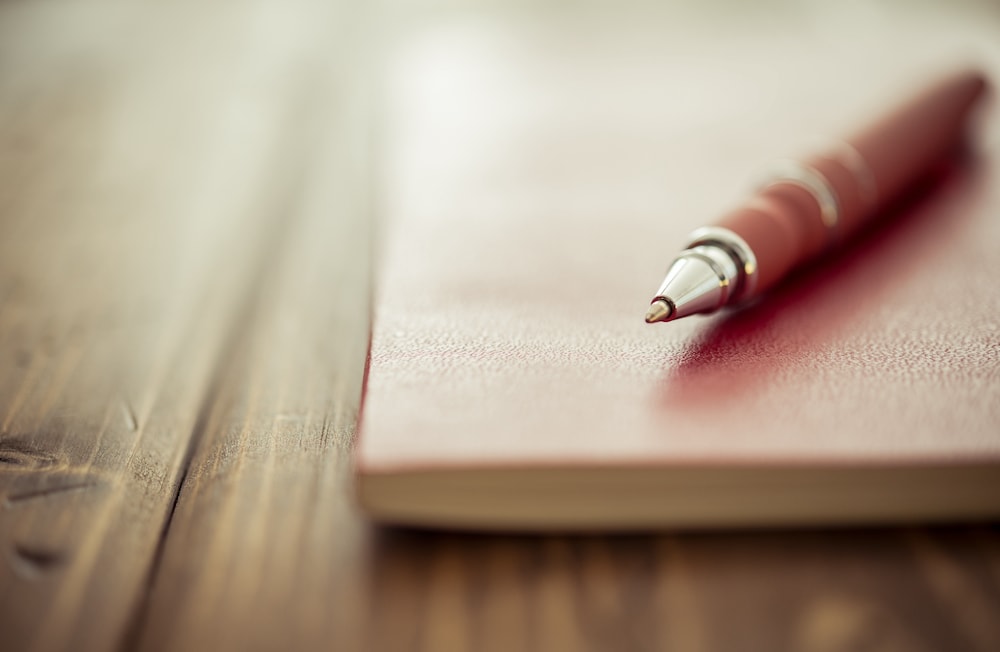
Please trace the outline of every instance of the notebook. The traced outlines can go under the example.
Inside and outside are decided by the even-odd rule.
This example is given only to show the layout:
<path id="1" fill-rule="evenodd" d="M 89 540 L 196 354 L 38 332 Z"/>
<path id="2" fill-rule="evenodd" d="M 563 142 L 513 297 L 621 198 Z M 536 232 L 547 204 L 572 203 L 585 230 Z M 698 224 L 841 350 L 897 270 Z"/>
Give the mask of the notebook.
<path id="1" fill-rule="evenodd" d="M 835 135 L 896 95 L 886 80 L 920 77 L 919 56 L 943 60 L 976 31 L 931 24 L 899 30 L 892 60 L 866 66 L 864 43 L 880 36 L 862 30 L 850 44 L 816 46 L 811 27 L 763 40 L 736 26 L 707 35 L 667 23 L 487 19 L 450 22 L 409 39 L 397 53 L 390 83 L 382 223 L 372 341 L 355 458 L 358 498 L 370 517 L 385 523 L 466 529 L 587 530 L 879 523 L 984 518 L 1000 515 L 1000 177 L 995 110 L 983 108 L 971 153 L 945 163 L 866 234 L 749 307 L 650 326 L 642 318 L 667 265 L 692 229 L 710 222 L 753 188 L 755 170 L 819 135 Z"/>

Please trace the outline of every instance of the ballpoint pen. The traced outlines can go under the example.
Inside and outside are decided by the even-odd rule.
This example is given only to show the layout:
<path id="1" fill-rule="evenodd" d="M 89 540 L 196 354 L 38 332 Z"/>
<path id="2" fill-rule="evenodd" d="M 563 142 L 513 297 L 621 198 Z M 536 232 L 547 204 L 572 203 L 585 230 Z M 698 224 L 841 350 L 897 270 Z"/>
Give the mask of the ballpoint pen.
<path id="1" fill-rule="evenodd" d="M 920 177 L 960 139 L 969 112 L 986 87 L 984 77 L 976 71 L 963 71 L 939 81 L 847 139 L 833 143 L 825 151 L 805 159 L 779 161 L 763 187 L 739 207 L 723 216 L 716 225 L 694 230 L 687 245 L 670 266 L 645 316 L 646 323 L 665 322 L 698 313 L 709 313 L 727 305 L 741 304 L 763 293 L 803 263 L 842 243 Z"/>

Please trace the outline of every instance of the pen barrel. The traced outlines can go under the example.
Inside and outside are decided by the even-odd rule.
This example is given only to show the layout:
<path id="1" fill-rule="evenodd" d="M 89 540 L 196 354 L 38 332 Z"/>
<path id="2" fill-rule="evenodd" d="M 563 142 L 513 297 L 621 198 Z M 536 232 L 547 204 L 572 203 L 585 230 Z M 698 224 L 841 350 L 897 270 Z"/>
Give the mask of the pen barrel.
<path id="1" fill-rule="evenodd" d="M 970 110 L 985 88 L 984 78 L 976 72 L 966 72 L 948 78 L 930 87 L 843 141 L 835 143 L 819 154 L 802 160 L 785 162 L 772 181 L 740 207 L 724 216 L 716 225 L 739 235 L 755 254 L 757 264 L 753 295 L 766 291 L 795 267 L 850 237 L 924 175 L 959 142 Z"/>
<path id="2" fill-rule="evenodd" d="M 986 83 L 982 75 L 975 71 L 966 71 L 941 80 L 845 140 L 846 144 L 856 152 L 867 168 L 877 192 L 875 210 L 884 208 L 927 172 L 929 168 L 957 145 L 961 141 L 970 111 L 978 98 L 984 94 Z M 858 217 L 844 214 L 843 220 L 850 230 L 856 228 L 855 222 L 869 216 L 862 215 Z"/>

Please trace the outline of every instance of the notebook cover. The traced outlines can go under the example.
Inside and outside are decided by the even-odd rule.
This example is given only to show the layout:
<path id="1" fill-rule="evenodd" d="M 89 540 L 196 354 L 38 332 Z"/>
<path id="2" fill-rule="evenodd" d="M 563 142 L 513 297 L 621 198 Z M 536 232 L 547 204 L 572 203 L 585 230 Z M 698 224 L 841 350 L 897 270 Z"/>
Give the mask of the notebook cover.
<path id="1" fill-rule="evenodd" d="M 739 60 L 678 29 L 672 40 L 633 25 L 607 40 L 608 28 L 524 27 L 494 22 L 457 23 L 412 39 L 399 55 L 391 87 L 389 156 L 381 203 L 385 211 L 371 351 L 356 458 L 363 503 L 367 480 L 386 474 L 453 469 L 599 469 L 711 467 L 845 467 L 960 464 L 1000 466 L 1000 176 L 996 163 L 1000 148 L 993 105 L 982 106 L 974 152 L 943 166 L 873 229 L 836 255 L 805 271 L 753 306 L 667 324 L 646 325 L 642 316 L 668 262 L 690 232 L 741 199 L 766 160 L 791 153 L 815 134 L 833 135 L 893 95 L 884 80 L 915 72 L 910 55 L 950 51 L 947 39 L 930 42 L 917 27 L 899 37 L 899 59 L 865 67 L 849 49 L 810 55 L 807 33 L 765 42 L 753 41 Z M 819 70 L 830 83 L 808 85 Z"/>

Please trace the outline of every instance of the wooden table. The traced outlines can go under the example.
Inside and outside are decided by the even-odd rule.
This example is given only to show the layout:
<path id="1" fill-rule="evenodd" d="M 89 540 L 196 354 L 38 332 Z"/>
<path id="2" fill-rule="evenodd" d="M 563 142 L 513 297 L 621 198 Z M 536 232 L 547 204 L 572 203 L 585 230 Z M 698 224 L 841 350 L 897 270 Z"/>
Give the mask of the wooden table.
<path id="1" fill-rule="evenodd" d="M 0 648 L 4 650 L 372 649 L 974 650 L 1000 650 L 1000 531 L 986 523 L 939 528 L 557 536 L 492 536 L 379 529 L 357 513 L 351 495 L 350 462 L 368 342 L 381 167 L 371 145 L 388 140 L 379 125 L 374 54 L 404 31 L 469 9 L 383 5 L 377 11 L 341 3 L 72 3 L 17 0 L 0 5 Z M 997 13 L 972 4 L 954 9 L 981 33 L 1000 35 Z M 854 8 L 835 15 L 882 20 L 912 15 L 904 8 Z"/>

